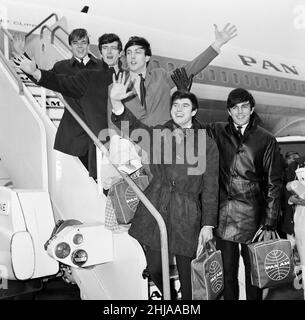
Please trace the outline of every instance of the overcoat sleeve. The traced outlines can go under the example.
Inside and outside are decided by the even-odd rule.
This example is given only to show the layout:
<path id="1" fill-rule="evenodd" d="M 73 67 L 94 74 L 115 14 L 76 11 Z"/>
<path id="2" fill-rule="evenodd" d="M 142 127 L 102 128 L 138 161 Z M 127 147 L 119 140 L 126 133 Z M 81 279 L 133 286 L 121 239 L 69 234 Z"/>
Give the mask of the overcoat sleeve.
<path id="1" fill-rule="evenodd" d="M 151 142 L 152 137 L 154 128 L 158 127 L 150 127 L 144 124 L 138 119 L 132 113 L 128 108 L 124 107 L 124 112 L 120 115 L 116 115 L 112 112 L 111 119 L 112 123 L 121 131 L 121 135 L 125 136 L 128 139 L 132 140 L 136 143 L 147 152 L 152 152 L 153 145 Z M 140 129 L 137 134 L 136 129 Z"/>
<path id="2" fill-rule="evenodd" d="M 265 150 L 263 161 L 266 183 L 266 210 L 265 223 L 266 225 L 276 227 L 278 215 L 280 210 L 280 204 L 282 192 L 283 182 L 282 178 L 283 174 L 279 148 L 276 140 L 273 136 L 269 142 Z"/>
<path id="3" fill-rule="evenodd" d="M 203 176 L 203 186 L 201 194 L 201 207 L 202 205 L 201 227 L 207 225 L 216 227 L 218 218 L 218 209 L 219 187 L 219 153 L 217 145 L 214 140 L 207 136 L 206 139 L 206 170 Z"/>
<path id="4" fill-rule="evenodd" d="M 87 90 L 88 86 L 90 82 L 90 73 L 93 71 L 85 70 L 81 70 L 78 74 L 74 75 L 70 75 L 58 74 L 52 70 L 46 71 L 48 70 L 41 70 L 41 79 L 36 83 L 39 85 L 46 88 L 51 90 L 56 91 L 66 96 L 74 98 L 79 99 L 84 95 Z"/>
<path id="5" fill-rule="evenodd" d="M 200 54 L 194 59 L 186 64 L 184 67 L 188 76 L 193 75 L 195 76 L 208 66 L 213 59 L 218 55 L 218 52 L 211 46 L 210 46 Z M 175 85 L 172 79 L 171 78 L 173 71 L 167 73 L 167 81 L 172 89 Z"/>

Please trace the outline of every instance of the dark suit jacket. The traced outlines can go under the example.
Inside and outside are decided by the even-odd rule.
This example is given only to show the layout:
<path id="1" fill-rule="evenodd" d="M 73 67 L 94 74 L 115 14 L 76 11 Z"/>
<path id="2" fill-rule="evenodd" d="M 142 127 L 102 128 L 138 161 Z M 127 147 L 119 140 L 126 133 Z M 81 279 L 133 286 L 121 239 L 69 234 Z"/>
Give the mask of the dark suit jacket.
<path id="1" fill-rule="evenodd" d="M 111 82 L 112 84 L 112 76 L 113 70 L 103 68 L 98 70 L 81 70 L 78 74 L 74 75 L 57 74 L 56 72 L 52 71 L 41 70 L 41 78 L 38 84 L 49 89 L 59 92 L 65 96 L 78 99 L 85 116 L 85 122 L 97 137 L 101 130 L 107 128 L 107 107 L 108 87 Z M 89 175 L 96 179 L 96 152 L 94 144 L 90 142 L 89 147 L 88 163 L 89 169 Z"/>
<path id="2" fill-rule="evenodd" d="M 83 156 L 87 154 L 91 141 L 86 133 L 76 121 L 66 108 L 63 115 L 57 130 L 54 146 L 54 149 L 75 156 Z M 107 68 L 109 67 L 100 60 L 96 60 L 92 55 L 86 65 L 81 64 L 74 58 L 57 62 L 51 70 L 57 74 L 75 75 L 82 70 L 86 69 L 89 70 L 95 70 Z M 68 103 L 83 121 L 87 122 L 88 115 L 87 114 L 87 109 L 83 109 L 78 99 L 71 98 L 67 96 L 63 96 Z"/>

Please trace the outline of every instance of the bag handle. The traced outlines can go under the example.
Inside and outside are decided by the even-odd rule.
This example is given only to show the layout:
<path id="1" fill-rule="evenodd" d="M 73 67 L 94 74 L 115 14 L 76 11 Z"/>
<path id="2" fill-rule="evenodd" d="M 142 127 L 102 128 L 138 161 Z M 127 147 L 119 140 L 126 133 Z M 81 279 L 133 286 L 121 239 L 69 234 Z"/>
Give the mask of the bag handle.
<path id="1" fill-rule="evenodd" d="M 262 234 L 264 230 L 263 231 L 263 226 L 262 224 L 255 234 L 251 241 L 251 243 L 255 242 L 256 239 Z M 281 239 L 277 231 L 276 230 L 271 232 L 271 237 L 270 241 L 271 240 Z M 261 241 L 263 241 L 262 239 Z"/>
<path id="2" fill-rule="evenodd" d="M 215 252 L 216 250 L 216 248 L 212 240 L 208 240 L 210 241 L 206 242 L 205 246 L 208 252 Z"/>
<path id="3" fill-rule="evenodd" d="M 201 240 L 200 243 L 198 245 L 196 253 L 196 257 L 198 258 L 201 253 L 205 250 L 206 251 L 208 255 L 210 255 L 217 250 L 212 240 L 209 240 L 204 246 Z"/>

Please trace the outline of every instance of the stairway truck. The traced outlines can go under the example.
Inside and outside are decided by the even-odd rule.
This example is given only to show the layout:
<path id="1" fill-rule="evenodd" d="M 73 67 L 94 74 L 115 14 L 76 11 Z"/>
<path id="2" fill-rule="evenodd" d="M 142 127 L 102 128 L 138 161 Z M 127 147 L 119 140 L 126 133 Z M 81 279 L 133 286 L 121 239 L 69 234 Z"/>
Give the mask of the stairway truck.
<path id="1" fill-rule="evenodd" d="M 53 212 L 48 192 L 36 190 L 11 189 L 6 187 L 0 187 L 0 279 L 0 298 L 11 296 L 10 289 L 10 283 L 15 282 L 11 287 L 14 291 L 14 295 L 19 295 L 15 285 L 20 283 L 20 291 L 24 290 L 24 283 L 34 279 L 47 278 L 58 273 L 60 264 L 70 265 L 75 281 L 80 289 L 82 299 L 147 299 L 147 280 L 143 279 L 142 273 L 147 264 L 142 248 L 136 240 L 129 236 L 124 227 L 120 232 L 114 233 L 105 228 L 104 224 L 98 223 L 87 223 L 77 222 L 71 223 L 67 220 L 57 228 L 54 219 Z"/>

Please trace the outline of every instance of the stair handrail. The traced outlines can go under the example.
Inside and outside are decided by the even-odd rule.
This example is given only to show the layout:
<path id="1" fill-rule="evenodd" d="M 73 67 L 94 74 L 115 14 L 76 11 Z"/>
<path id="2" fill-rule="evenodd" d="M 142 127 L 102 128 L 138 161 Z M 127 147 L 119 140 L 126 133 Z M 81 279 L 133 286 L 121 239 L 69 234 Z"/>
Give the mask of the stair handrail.
<path id="1" fill-rule="evenodd" d="M 46 29 L 51 33 L 52 33 L 52 29 L 47 25 L 43 25 L 40 31 L 40 39 L 44 38 L 43 37 L 44 31 Z"/>
<path id="2" fill-rule="evenodd" d="M 2 26 L 1 21 L 0 24 L 0 28 L 8 38 L 12 41 L 13 41 L 13 37 L 9 31 Z"/>
<path id="3" fill-rule="evenodd" d="M 13 76 L 17 83 L 20 95 L 24 95 L 24 89 L 23 84 L 15 69 L 12 66 L 9 61 L 2 52 L 0 49 L 0 58 L 3 63 L 5 67 L 10 73 Z M 13 37 L 8 30 L 7 30 L 0 24 L 0 30 L 2 30 L 7 37 L 11 40 L 13 40 Z"/>
<path id="4" fill-rule="evenodd" d="M 54 16 L 56 20 L 57 23 L 58 19 L 59 21 L 58 16 L 56 13 L 53 13 L 51 14 L 46 18 L 42 21 L 29 32 L 25 35 L 25 39 L 39 28 L 46 22 Z"/>
<path id="5" fill-rule="evenodd" d="M 160 232 L 162 271 L 163 281 L 163 296 L 164 300 L 170 300 L 169 268 L 168 247 L 167 229 L 164 220 L 160 214 L 150 201 L 128 175 L 121 172 L 115 164 L 114 164 L 108 159 L 110 163 L 120 175 L 128 184 L 131 187 L 138 197 L 153 216 L 156 219 Z M 61 100 L 65 107 L 70 113 L 73 117 L 89 136 L 102 153 L 104 155 L 108 155 L 108 151 L 101 141 L 100 141 L 88 126 L 70 106 L 65 100 L 60 93 L 55 92 L 55 95 Z"/>
<path id="6" fill-rule="evenodd" d="M 12 67 L 10 63 L 5 57 L 1 51 L 0 52 L 0 58 L 6 68 L 10 73 L 16 81 L 18 86 L 19 92 L 20 95 L 24 95 L 24 91 L 23 84 L 16 72 L 14 68 Z"/>
<path id="7" fill-rule="evenodd" d="M 54 40 L 55 34 L 59 28 L 61 30 L 68 36 L 69 36 L 69 34 L 62 26 L 58 25 L 52 30 L 51 35 L 51 44 L 54 44 Z"/>
<path id="8" fill-rule="evenodd" d="M 54 34 L 58 31 L 56 30 L 62 30 L 65 34 L 69 36 L 69 34 L 62 26 L 58 25 L 51 31 L 51 44 L 56 46 L 56 43 L 55 45 L 54 40 L 55 36 L 57 40 L 59 40 L 71 53 L 71 48 L 59 37 Z"/>
<path id="9" fill-rule="evenodd" d="M 58 25 L 51 31 L 51 44 L 55 46 L 57 45 L 54 42 L 54 38 L 56 37 L 70 52 L 72 51 L 70 47 L 59 37 L 54 34 L 58 31 L 56 30 L 62 30 L 65 34 L 69 36 L 69 32 L 64 28 L 62 26 Z M 96 58 L 97 58 L 96 55 L 94 55 L 89 49 L 89 53 Z"/>
<path id="10" fill-rule="evenodd" d="M 40 39 L 43 39 L 44 30 L 46 29 L 50 32 L 51 36 L 51 40 L 52 38 L 52 35 L 53 31 L 48 25 L 44 25 L 44 27 L 43 25 L 40 31 Z M 61 39 L 58 36 L 54 35 L 67 49 L 71 52 L 71 50 L 67 44 Z M 54 42 L 54 38 L 52 43 L 52 39 L 51 41 L 51 44 L 55 46 L 57 45 Z M 57 30 L 59 29 L 54 28 Z M 64 30 L 63 27 L 62 29 Z"/>

